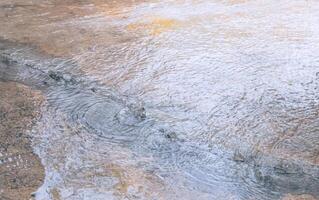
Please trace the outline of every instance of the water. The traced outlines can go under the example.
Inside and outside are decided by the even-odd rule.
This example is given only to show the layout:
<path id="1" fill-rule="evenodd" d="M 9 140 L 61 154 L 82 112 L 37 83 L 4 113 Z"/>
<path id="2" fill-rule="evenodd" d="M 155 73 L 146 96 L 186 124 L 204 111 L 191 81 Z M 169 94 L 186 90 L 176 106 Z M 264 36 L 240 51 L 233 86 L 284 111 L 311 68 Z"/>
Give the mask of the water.
<path id="1" fill-rule="evenodd" d="M 48 101 L 41 120 L 33 131 L 35 147 L 46 168 L 45 184 L 39 189 L 37 199 L 59 198 L 64 199 L 280 199 L 287 194 L 308 194 L 318 197 L 319 175 L 318 93 L 319 61 L 315 53 L 319 51 L 318 2 L 314 1 L 145 1 L 128 2 L 90 1 L 64 1 L 52 0 L 31 2 L 7 0 L 0 3 L 1 47 L 1 79 L 18 81 L 42 90 Z"/>

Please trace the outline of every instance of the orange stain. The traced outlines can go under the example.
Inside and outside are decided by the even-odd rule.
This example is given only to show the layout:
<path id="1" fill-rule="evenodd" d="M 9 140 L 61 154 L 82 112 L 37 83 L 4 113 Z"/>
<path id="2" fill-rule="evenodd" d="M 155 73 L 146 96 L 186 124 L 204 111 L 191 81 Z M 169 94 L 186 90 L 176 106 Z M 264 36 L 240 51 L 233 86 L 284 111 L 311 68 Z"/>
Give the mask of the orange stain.
<path id="1" fill-rule="evenodd" d="M 133 23 L 127 26 L 127 30 L 134 31 L 142 30 L 152 35 L 157 35 L 169 30 L 170 30 L 176 27 L 178 24 L 177 20 L 165 18 L 154 18 L 147 22 L 141 22 Z"/>

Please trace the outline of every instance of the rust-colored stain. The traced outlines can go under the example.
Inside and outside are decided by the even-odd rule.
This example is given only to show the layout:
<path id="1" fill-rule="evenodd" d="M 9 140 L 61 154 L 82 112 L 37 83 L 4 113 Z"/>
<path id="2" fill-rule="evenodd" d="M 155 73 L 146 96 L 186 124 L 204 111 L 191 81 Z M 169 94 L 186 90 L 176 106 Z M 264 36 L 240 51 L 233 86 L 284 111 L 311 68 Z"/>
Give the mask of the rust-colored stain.
<path id="1" fill-rule="evenodd" d="M 132 31 L 136 31 L 136 30 L 140 31 L 144 31 L 152 35 L 158 35 L 166 31 L 172 30 L 172 29 L 176 28 L 179 24 L 179 22 L 177 20 L 168 18 L 162 18 L 158 17 L 152 19 L 147 22 L 141 22 L 133 23 L 127 26 L 127 29 Z"/>

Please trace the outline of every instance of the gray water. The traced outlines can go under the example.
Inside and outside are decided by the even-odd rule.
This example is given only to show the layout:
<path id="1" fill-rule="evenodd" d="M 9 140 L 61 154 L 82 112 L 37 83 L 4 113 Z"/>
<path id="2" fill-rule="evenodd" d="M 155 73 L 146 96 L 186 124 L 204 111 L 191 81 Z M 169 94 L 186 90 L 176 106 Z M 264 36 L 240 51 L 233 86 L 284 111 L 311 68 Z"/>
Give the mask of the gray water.
<path id="1" fill-rule="evenodd" d="M 35 150 L 40 156 L 46 169 L 45 183 L 37 192 L 37 199 L 53 199 L 57 196 L 62 199 L 281 199 L 288 194 L 309 194 L 318 198 L 319 178 L 319 144 L 318 121 L 319 51 L 319 3 L 315 1 L 151 1 L 144 2 L 69 1 L 23 2 L 7 0 L 0 3 L 1 27 L 0 58 L 0 79 L 22 82 L 40 90 L 47 96 L 47 104 L 43 109 L 43 116 L 32 132 Z"/>

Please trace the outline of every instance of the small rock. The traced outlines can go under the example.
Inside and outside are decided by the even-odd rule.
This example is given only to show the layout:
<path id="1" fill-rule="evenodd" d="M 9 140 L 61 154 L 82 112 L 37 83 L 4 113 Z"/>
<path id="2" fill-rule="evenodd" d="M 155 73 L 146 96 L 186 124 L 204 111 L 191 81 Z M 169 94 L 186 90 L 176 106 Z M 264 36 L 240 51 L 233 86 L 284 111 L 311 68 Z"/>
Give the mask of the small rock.
<path id="1" fill-rule="evenodd" d="M 245 162 L 245 157 L 239 152 L 235 152 L 233 158 L 234 161 L 237 162 Z"/>
<path id="2" fill-rule="evenodd" d="M 159 132 L 164 133 L 165 131 L 162 127 L 161 129 L 160 127 Z"/>
<path id="3" fill-rule="evenodd" d="M 129 108 L 124 108 L 117 114 L 116 118 L 117 116 L 118 121 L 122 124 L 126 125 L 130 125 L 131 126 L 136 124 L 140 122 L 140 121 Z"/>
<path id="4" fill-rule="evenodd" d="M 62 77 L 66 82 L 68 82 L 72 81 L 72 76 L 68 74 L 63 74 Z"/>
<path id="5" fill-rule="evenodd" d="M 34 64 L 30 63 L 27 63 L 26 66 L 32 68 L 34 68 Z"/>
<path id="6" fill-rule="evenodd" d="M 55 80 L 56 81 L 60 81 L 62 78 L 61 74 L 60 74 L 57 72 L 49 71 L 49 77 Z"/>
<path id="7" fill-rule="evenodd" d="M 176 140 L 177 138 L 177 134 L 174 132 L 170 132 L 168 133 L 164 136 L 168 139 L 172 140 Z"/>
<path id="8" fill-rule="evenodd" d="M 97 90 L 96 88 L 91 88 L 90 90 L 95 93 Z"/>

